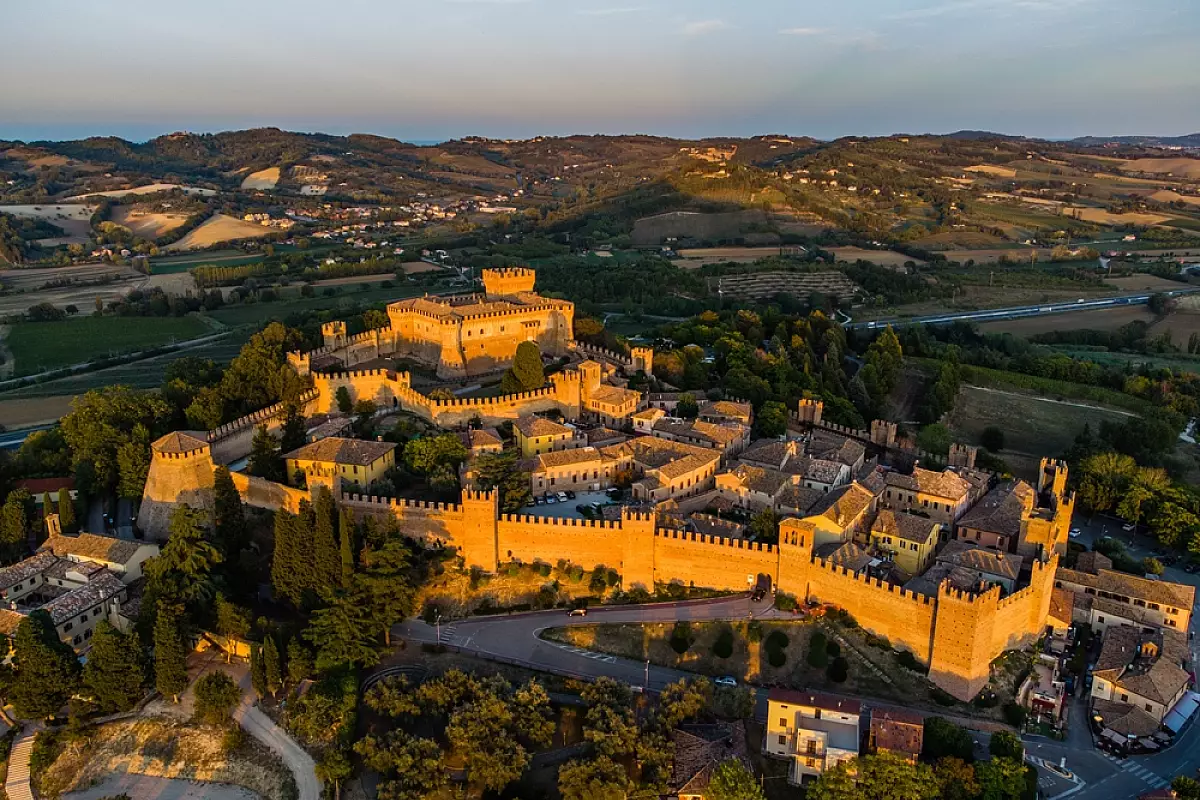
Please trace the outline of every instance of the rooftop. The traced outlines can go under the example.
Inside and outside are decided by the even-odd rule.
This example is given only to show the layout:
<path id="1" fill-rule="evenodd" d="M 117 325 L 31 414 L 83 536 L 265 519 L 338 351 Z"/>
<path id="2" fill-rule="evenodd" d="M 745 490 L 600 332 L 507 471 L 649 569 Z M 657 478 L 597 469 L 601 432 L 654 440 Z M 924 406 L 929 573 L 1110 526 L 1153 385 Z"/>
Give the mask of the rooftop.
<path id="1" fill-rule="evenodd" d="M 110 572 L 105 571 L 96 575 L 86 584 L 50 601 L 41 608 L 49 613 L 55 625 L 63 623 L 77 616 L 81 613 L 114 597 L 125 589 L 124 584 Z"/>
<path id="2" fill-rule="evenodd" d="M 672 731 L 674 755 L 670 785 L 675 788 L 675 795 L 705 794 L 713 769 L 722 762 L 732 759 L 739 759 L 749 769 L 743 724 L 739 721 L 734 723 L 720 723 L 712 725 L 690 725 Z"/>
<path id="3" fill-rule="evenodd" d="M 574 429 L 541 416 L 525 415 L 518 418 L 512 426 L 526 438 L 531 438 L 560 435 L 570 436 L 575 433 Z"/>
<path id="4" fill-rule="evenodd" d="M 810 516 L 822 516 L 843 527 L 850 525 L 871 506 L 876 498 L 872 493 L 857 483 L 852 483 L 829 491 L 810 511 Z"/>
<path id="5" fill-rule="evenodd" d="M 76 536 L 59 535 L 48 538 L 41 546 L 40 550 L 47 550 L 60 557 L 74 556 L 83 559 L 123 565 L 127 564 L 145 543 L 90 533 L 82 533 Z"/>
<path id="6" fill-rule="evenodd" d="M 503 448 L 503 442 L 497 430 L 493 428 L 469 429 L 460 433 L 460 437 L 467 448 L 471 450 Z"/>
<path id="7" fill-rule="evenodd" d="M 969 483 L 953 471 L 947 470 L 936 472 L 919 467 L 914 467 L 911 475 L 891 472 L 886 475 L 887 485 L 940 498 L 944 498 L 956 503 L 967 496 L 969 489 Z"/>
<path id="8" fill-rule="evenodd" d="M 1023 560 L 1021 556 L 1013 555 L 986 548 L 981 548 L 969 543 L 951 539 L 937 556 L 939 562 L 948 563 L 980 574 L 1011 580 L 1015 580 L 1019 574 Z"/>
<path id="9" fill-rule="evenodd" d="M 40 575 L 56 563 L 58 559 L 53 553 L 43 551 L 7 567 L 0 569 L 0 591 L 6 591 L 18 584 L 22 583 L 36 575 Z"/>
<path id="10" fill-rule="evenodd" d="M 1131 692 L 1169 707 L 1191 680 L 1189 674 L 1181 665 L 1189 661 L 1188 645 L 1184 635 L 1171 631 L 1158 631 L 1148 634 L 1130 625 L 1115 625 L 1106 629 L 1102 642 L 1101 651 L 1092 670 L 1094 676 L 1104 678 Z"/>
<path id="11" fill-rule="evenodd" d="M 175 431 L 165 435 L 152 443 L 152 449 L 157 452 L 164 453 L 182 453 L 197 450 L 209 446 L 206 432 Z"/>
<path id="12" fill-rule="evenodd" d="M 874 559 L 869 553 L 856 543 L 852 541 L 844 541 L 840 542 L 830 542 L 819 546 L 813 551 L 816 557 L 854 572 L 859 572 L 866 568 Z"/>
<path id="13" fill-rule="evenodd" d="M 881 709 L 877 708 L 872 710 L 870 724 L 871 739 L 877 749 L 918 756 L 922 751 L 924 719 L 920 714 L 901 709 Z"/>
<path id="14" fill-rule="evenodd" d="M 1191 610 L 1195 599 L 1195 587 L 1187 585 L 1158 580 L 1151 580 L 1137 576 L 1100 567 L 1096 573 L 1092 573 L 1061 567 L 1056 572 L 1056 579 L 1068 583 L 1072 583 L 1127 598 L 1135 598 L 1183 609 Z"/>
<path id="15" fill-rule="evenodd" d="M 1024 480 L 994 487 L 976 503 L 958 521 L 958 526 L 980 530 L 1012 538 L 1018 537 L 1021 531 L 1022 518 L 1034 505 L 1034 490 Z"/>
<path id="16" fill-rule="evenodd" d="M 601 450 L 591 446 L 538 454 L 535 460 L 538 470 L 549 468 L 588 463 L 598 463 L 607 460 Z"/>
<path id="17" fill-rule="evenodd" d="M 1127 737 L 1150 737 L 1160 729 L 1162 723 L 1141 708 L 1128 703 L 1115 702 L 1097 698 L 1092 701 L 1092 712 L 1101 717 L 1105 726 Z"/>
<path id="18" fill-rule="evenodd" d="M 329 463 L 369 466 L 385 456 L 397 447 L 394 443 L 334 437 L 330 437 L 305 445 L 283 456 L 289 459 Z"/>
<path id="19" fill-rule="evenodd" d="M 896 512 L 889 509 L 881 509 L 877 515 L 871 527 L 871 532 L 894 537 L 919 544 L 928 543 L 932 536 L 936 541 L 937 531 L 940 526 L 933 520 L 902 512 Z"/>
<path id="20" fill-rule="evenodd" d="M 849 714 L 861 714 L 862 704 L 857 700 L 820 693 L 780 688 L 771 688 L 768 697 L 770 703 L 819 708 L 824 710 L 837 711 Z"/>

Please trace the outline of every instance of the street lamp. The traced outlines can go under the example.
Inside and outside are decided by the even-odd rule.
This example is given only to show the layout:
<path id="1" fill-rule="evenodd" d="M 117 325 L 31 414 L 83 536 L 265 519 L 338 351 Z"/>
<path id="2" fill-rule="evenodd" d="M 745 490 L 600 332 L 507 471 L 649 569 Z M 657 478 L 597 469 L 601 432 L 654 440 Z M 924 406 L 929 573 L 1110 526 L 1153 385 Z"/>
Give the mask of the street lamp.
<path id="1" fill-rule="evenodd" d="M 441 645 L 440 632 L 440 611 L 435 611 L 435 622 L 437 633 L 437 639 L 436 644 Z"/>
<path id="2" fill-rule="evenodd" d="M 644 683 L 644 687 L 645 691 L 650 691 L 648 673 L 650 663 L 648 659 L 645 662 Z"/>

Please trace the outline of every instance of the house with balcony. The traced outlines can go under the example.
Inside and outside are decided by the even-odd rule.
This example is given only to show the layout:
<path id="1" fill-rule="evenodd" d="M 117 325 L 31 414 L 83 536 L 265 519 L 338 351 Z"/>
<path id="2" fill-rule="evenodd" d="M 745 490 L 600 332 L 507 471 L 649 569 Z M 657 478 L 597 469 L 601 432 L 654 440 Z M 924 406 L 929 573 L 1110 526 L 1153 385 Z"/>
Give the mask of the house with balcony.
<path id="1" fill-rule="evenodd" d="M 1164 719 L 1183 698 L 1191 682 L 1191 658 L 1186 636 L 1167 630 L 1144 630 L 1130 625 L 1115 625 L 1105 630 L 1100 653 L 1091 671 L 1093 680 L 1091 694 L 1093 720 L 1097 726 L 1130 740 L 1149 738 L 1160 729 Z"/>
<path id="2" fill-rule="evenodd" d="M 789 782 L 796 784 L 818 777 L 839 764 L 857 757 L 860 753 L 862 705 L 858 701 L 810 692 L 772 688 L 768 700 L 768 719 L 763 748 L 765 755 L 790 760 Z"/>

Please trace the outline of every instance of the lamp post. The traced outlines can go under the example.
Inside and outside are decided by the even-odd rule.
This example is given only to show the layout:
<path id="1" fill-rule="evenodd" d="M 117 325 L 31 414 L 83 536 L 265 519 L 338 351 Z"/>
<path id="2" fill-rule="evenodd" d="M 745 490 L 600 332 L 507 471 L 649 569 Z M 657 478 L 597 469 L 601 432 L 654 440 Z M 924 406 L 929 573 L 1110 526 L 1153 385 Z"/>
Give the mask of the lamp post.
<path id="1" fill-rule="evenodd" d="M 435 613 L 435 622 L 437 633 L 437 639 L 436 644 L 441 645 L 440 632 L 440 611 L 435 612 Z"/>

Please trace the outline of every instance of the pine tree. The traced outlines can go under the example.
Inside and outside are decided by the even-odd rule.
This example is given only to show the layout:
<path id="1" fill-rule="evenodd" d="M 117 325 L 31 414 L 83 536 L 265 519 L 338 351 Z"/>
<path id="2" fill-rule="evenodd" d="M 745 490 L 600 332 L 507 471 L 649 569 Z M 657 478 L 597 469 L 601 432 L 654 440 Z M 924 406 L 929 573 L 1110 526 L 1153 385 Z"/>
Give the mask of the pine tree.
<path id="1" fill-rule="evenodd" d="M 118 448 L 116 456 L 119 477 L 117 490 L 120 497 L 128 499 L 140 499 L 143 494 L 151 460 L 151 438 L 148 429 L 138 422 L 133 428 L 128 440 Z"/>
<path id="2" fill-rule="evenodd" d="M 342 509 L 340 520 L 340 549 L 341 571 L 341 585 L 343 589 L 349 588 L 354 575 L 355 566 L 354 555 L 354 526 L 350 520 L 349 509 Z"/>
<path id="3" fill-rule="evenodd" d="M 289 643 L 287 649 L 287 675 L 290 683 L 295 686 L 308 677 L 313 671 L 314 667 L 311 653 L 298 638 L 293 638 Z"/>
<path id="4" fill-rule="evenodd" d="M 316 664 L 318 669 L 327 670 L 347 665 L 362 666 L 373 666 L 378 663 L 381 656 L 380 636 L 384 627 L 373 612 L 364 591 L 359 586 L 348 592 L 339 592 L 331 598 L 330 605 L 315 612 L 308 628 L 304 633 L 304 638 L 318 648 Z"/>
<path id="5" fill-rule="evenodd" d="M 285 417 L 280 432 L 280 452 L 286 454 L 304 446 L 307 438 L 307 432 L 303 416 L 299 412 L 298 407 L 293 403 L 289 403 L 286 408 Z"/>
<path id="6" fill-rule="evenodd" d="M 253 438 L 247 467 L 247 471 L 252 475 L 281 483 L 284 479 L 284 466 L 281 459 L 277 443 L 264 424 L 257 428 Z"/>
<path id="7" fill-rule="evenodd" d="M 279 650 L 273 635 L 268 634 L 263 645 L 263 656 L 265 687 L 274 696 L 278 691 L 282 683 L 282 670 Z"/>
<path id="8" fill-rule="evenodd" d="M 335 532 L 336 516 L 336 508 L 331 494 L 325 487 L 321 487 L 315 492 L 313 538 L 313 558 L 314 566 L 313 583 L 309 586 L 318 596 L 326 597 L 341 584 L 342 561 Z"/>
<path id="9" fill-rule="evenodd" d="M 59 490 L 58 505 L 58 511 L 61 529 L 65 533 L 73 533 L 75 530 L 75 510 L 73 501 L 68 488 L 63 488 Z"/>
<path id="10" fill-rule="evenodd" d="M 159 607 L 154 633 L 155 681 L 156 687 L 161 694 L 172 697 L 174 702 L 178 703 L 180 694 L 186 689 L 188 683 L 186 661 L 186 649 L 184 644 L 182 628 L 183 620 L 182 610 L 178 606 L 164 605 Z"/>
<path id="11" fill-rule="evenodd" d="M 299 519 L 282 507 L 275 512 L 274 539 L 274 551 L 272 563 L 272 587 L 276 596 L 286 598 L 296 607 L 300 604 L 304 588 L 303 579 L 299 567 L 300 552 L 298 539 Z"/>
<path id="12" fill-rule="evenodd" d="M 34 611 L 19 623 L 14 640 L 13 668 L 15 678 L 8 696 L 19 716 L 31 719 L 48 717 L 61 709 L 75 692 L 79 677 L 79 662 L 72 648 L 61 640 L 48 612 L 40 609 Z"/>
<path id="13" fill-rule="evenodd" d="M 214 472 L 214 542 L 228 561 L 230 557 L 240 552 L 246 540 L 246 524 L 242 500 L 232 480 L 229 469 L 225 466 L 218 466 Z"/>
<path id="14" fill-rule="evenodd" d="M 43 519 L 44 519 L 54 512 L 54 507 L 51 502 L 49 492 L 44 492 L 42 496 L 42 504 L 41 506 Z M 43 529 L 45 527 L 43 523 Z"/>
<path id="15" fill-rule="evenodd" d="M 545 385 L 546 380 L 540 351 L 536 343 L 526 341 L 519 344 L 515 353 L 512 365 L 502 378 L 501 388 L 504 393 L 519 393 L 541 388 Z"/>
<path id="16" fill-rule="evenodd" d="M 14 557 L 19 557 L 26 547 L 29 525 L 29 517 L 28 508 L 32 498 L 26 489 L 17 489 L 10 492 L 0 510 L 0 546 Z"/>
<path id="17" fill-rule="evenodd" d="M 201 616 L 207 611 L 215 596 L 214 567 L 222 561 L 220 553 L 207 539 L 205 526 L 207 514 L 182 503 L 172 513 L 169 525 L 169 538 L 158 557 L 149 562 L 146 570 L 148 582 L 165 601 L 177 603 L 186 608 L 193 617 Z"/>
<path id="18" fill-rule="evenodd" d="M 413 594 L 408 575 L 410 564 L 409 550 L 400 540 L 386 542 L 380 549 L 363 548 L 362 561 L 363 569 L 360 582 L 371 611 L 372 616 L 382 623 L 386 642 L 390 644 L 390 627 L 412 612 Z"/>
<path id="19" fill-rule="evenodd" d="M 146 679 L 143 653 L 136 634 L 124 634 L 116 630 L 106 621 L 102 620 L 96 626 L 88 655 L 88 660 L 83 670 L 83 684 L 103 712 L 110 713 L 129 710 L 134 707 L 143 694 Z"/>
<path id="20" fill-rule="evenodd" d="M 268 692 L 263 650 L 263 646 L 259 645 L 254 645 L 251 650 L 251 673 L 252 687 L 260 698 L 265 697 Z"/>

